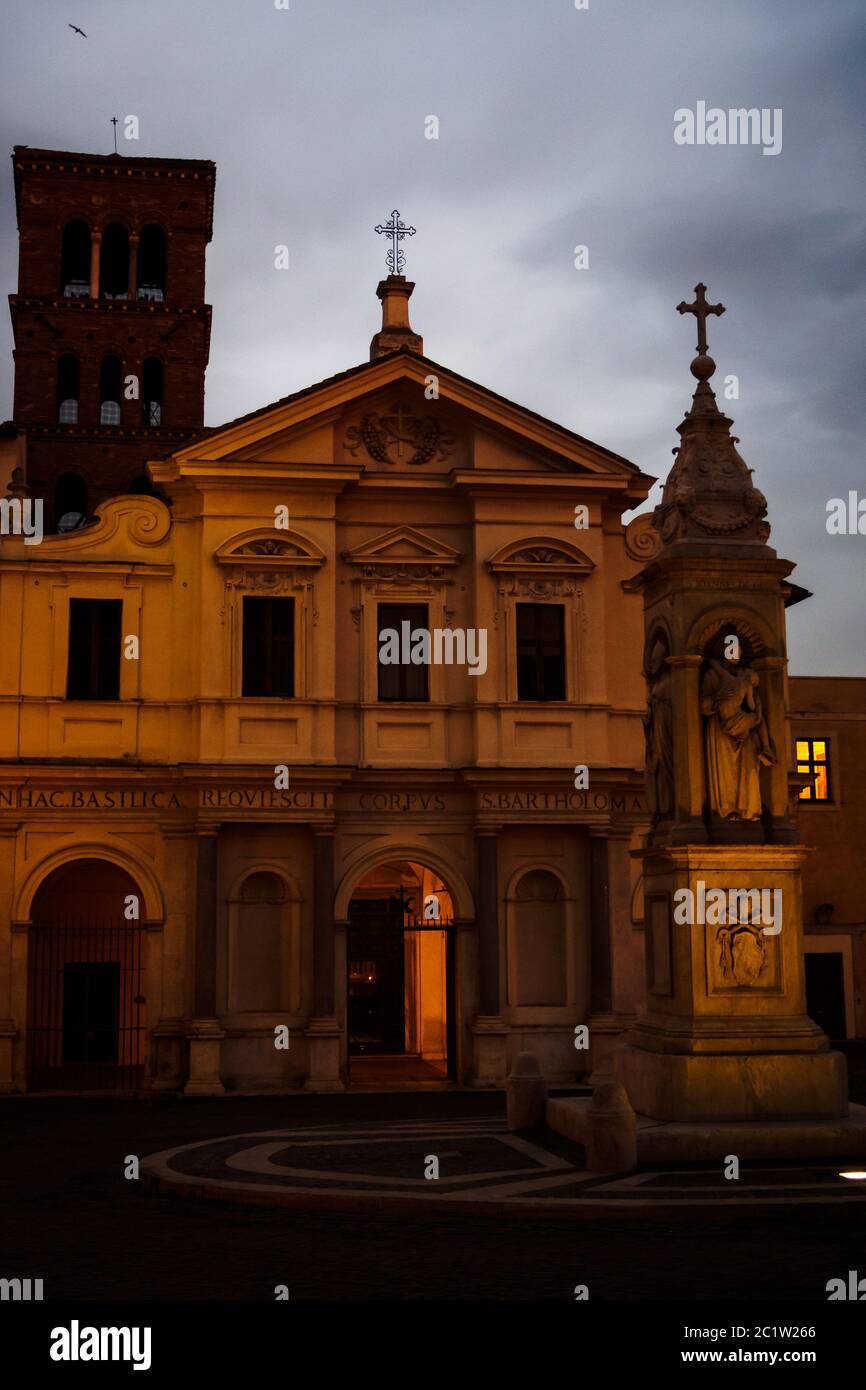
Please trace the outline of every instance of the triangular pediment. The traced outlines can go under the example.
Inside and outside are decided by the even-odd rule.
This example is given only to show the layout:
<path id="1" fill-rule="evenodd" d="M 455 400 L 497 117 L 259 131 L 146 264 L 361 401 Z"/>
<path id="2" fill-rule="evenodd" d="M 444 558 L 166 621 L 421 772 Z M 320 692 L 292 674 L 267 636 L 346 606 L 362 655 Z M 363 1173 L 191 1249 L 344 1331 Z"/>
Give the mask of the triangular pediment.
<path id="1" fill-rule="evenodd" d="M 416 481 L 434 473 L 469 486 L 473 477 L 509 483 L 535 475 L 556 483 L 575 474 L 594 487 L 609 487 L 642 501 L 652 482 L 628 460 L 414 352 L 403 350 L 358 366 L 220 427 L 167 459 L 152 465 L 156 479 L 168 482 L 180 476 L 218 477 L 237 472 L 313 469 L 316 477 L 351 478 L 404 475 Z"/>
<path id="2" fill-rule="evenodd" d="M 454 566 L 463 558 L 459 552 L 437 540 L 407 526 L 398 526 L 344 553 L 343 558 L 347 563 L 367 567 L 375 567 L 379 565 L 412 567 L 417 566 Z"/>

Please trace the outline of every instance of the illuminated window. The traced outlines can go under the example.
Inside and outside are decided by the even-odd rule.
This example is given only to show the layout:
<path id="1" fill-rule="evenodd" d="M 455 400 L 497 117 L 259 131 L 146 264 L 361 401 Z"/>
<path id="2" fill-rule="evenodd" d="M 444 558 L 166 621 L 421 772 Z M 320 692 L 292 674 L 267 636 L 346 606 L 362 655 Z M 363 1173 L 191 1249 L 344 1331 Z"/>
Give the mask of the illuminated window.
<path id="1" fill-rule="evenodd" d="M 831 802 L 831 796 L 827 740 L 821 739 L 797 739 L 796 747 L 797 772 L 810 774 L 811 785 L 802 788 L 799 799 L 820 802 Z"/>

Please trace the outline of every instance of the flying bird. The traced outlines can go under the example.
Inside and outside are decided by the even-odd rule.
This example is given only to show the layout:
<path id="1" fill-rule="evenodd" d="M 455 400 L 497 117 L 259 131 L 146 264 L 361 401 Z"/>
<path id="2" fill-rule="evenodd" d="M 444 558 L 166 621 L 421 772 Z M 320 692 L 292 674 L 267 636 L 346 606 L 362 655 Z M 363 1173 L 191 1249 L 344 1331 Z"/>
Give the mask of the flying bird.
<path id="1" fill-rule="evenodd" d="M 67 25 L 75 32 L 86 38 L 88 37 L 82 29 L 75 25 L 71 23 Z"/>

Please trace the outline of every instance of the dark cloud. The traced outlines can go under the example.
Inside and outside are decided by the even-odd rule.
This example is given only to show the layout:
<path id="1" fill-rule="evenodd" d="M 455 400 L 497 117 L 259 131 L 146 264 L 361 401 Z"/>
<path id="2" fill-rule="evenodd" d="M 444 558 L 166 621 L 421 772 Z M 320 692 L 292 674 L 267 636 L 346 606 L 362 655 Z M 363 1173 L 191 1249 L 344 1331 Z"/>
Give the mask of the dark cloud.
<path id="1" fill-rule="evenodd" d="M 286 13 L 267 0 L 77 0 L 74 16 L 60 0 L 5 0 L 0 92 L 2 142 L 96 151 L 111 149 L 110 115 L 138 114 L 142 140 L 125 153 L 214 158 L 218 166 L 215 236 L 208 258 L 208 296 L 215 312 L 206 419 L 217 424 L 364 359 L 379 314 L 374 287 L 383 270 L 383 246 L 371 229 L 396 205 L 419 230 L 409 247 L 408 271 L 417 282 L 411 315 L 430 355 L 632 458 L 648 472 L 663 476 L 690 393 L 694 325 L 673 310 L 701 278 L 729 312 L 710 326 L 720 399 L 726 374 L 739 377 L 740 400 L 723 402 L 769 502 L 775 545 L 800 563 L 796 577 L 817 596 L 790 612 L 793 670 L 860 674 L 866 622 L 860 598 L 865 540 L 826 536 L 826 498 L 866 485 L 863 463 L 864 291 L 863 93 L 866 21 L 861 0 L 698 1 L 593 0 L 585 13 L 562 0 L 292 0 Z M 673 111 L 700 101 L 721 107 L 782 108 L 783 152 L 765 157 L 758 148 L 676 146 Z M 0 280 L 14 289 L 17 247 L 8 165 L 0 225 Z M 11 334 L 0 331 L 0 417 L 11 409 Z M 273 271 L 273 246 L 289 244 L 292 270 Z M 439 116 L 440 140 L 424 140 L 424 117 Z M 572 266 L 576 244 L 589 246 L 590 270 Z M 65 28 L 71 17 L 90 35 L 86 43 Z"/>

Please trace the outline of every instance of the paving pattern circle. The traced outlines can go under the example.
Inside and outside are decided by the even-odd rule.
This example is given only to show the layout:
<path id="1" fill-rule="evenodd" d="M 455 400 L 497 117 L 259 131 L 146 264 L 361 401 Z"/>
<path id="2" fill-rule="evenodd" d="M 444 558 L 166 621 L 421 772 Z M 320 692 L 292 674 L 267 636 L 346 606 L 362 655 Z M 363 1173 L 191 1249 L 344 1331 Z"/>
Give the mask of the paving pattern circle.
<path id="1" fill-rule="evenodd" d="M 336 1124 L 243 1134 L 192 1143 L 151 1155 L 142 1161 L 141 1174 L 147 1188 L 174 1191 L 184 1196 L 269 1205 L 338 1210 L 402 1210 L 550 1216 L 666 1212 L 673 1207 L 728 1208 L 814 1204 L 859 1204 L 866 1201 L 866 1181 L 852 1181 L 839 1176 L 845 1163 L 812 1161 L 786 1165 L 742 1162 L 739 1180 L 725 1179 L 720 1165 L 644 1167 L 624 1176 L 592 1174 L 582 1167 L 582 1152 L 548 1131 L 524 1135 L 510 1134 L 502 1120 L 474 1119 Z"/>

